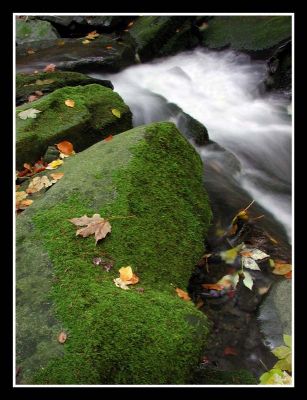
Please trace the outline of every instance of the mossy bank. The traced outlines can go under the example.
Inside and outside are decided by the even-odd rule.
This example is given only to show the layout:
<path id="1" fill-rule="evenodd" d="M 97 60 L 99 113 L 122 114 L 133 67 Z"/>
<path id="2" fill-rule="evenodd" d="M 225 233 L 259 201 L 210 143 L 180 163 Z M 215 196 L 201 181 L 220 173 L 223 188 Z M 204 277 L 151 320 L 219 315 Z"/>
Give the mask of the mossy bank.
<path id="1" fill-rule="evenodd" d="M 180 299 L 176 294 L 175 288 L 186 290 L 191 271 L 204 250 L 203 243 L 211 217 L 211 211 L 203 185 L 203 169 L 200 157 L 172 123 L 162 122 L 136 128 L 116 136 L 110 142 L 101 142 L 69 159 L 57 170 L 65 176 L 17 218 L 17 365 L 21 367 L 20 383 L 57 384 L 181 384 L 189 382 L 193 368 L 197 365 L 208 331 L 208 320 L 191 302 Z M 94 237 L 85 238 L 75 237 L 76 227 L 67 220 L 71 218 L 95 214 L 109 218 L 113 232 L 95 246 Z M 126 291 L 115 286 L 113 279 L 118 276 L 119 267 L 131 265 L 140 280 L 138 284 Z M 92 264 L 93 257 L 110 256 L 116 262 L 110 273 Z M 59 331 L 68 332 L 68 340 L 62 345 L 56 342 Z"/>
<path id="2" fill-rule="evenodd" d="M 17 168 L 22 166 L 24 162 L 32 163 L 40 159 L 49 146 L 57 143 L 64 139 L 72 142 L 76 151 L 80 151 L 110 135 L 115 135 L 132 127 L 132 116 L 129 108 L 116 92 L 97 84 L 90 85 L 60 88 L 36 101 L 28 103 L 16 108 L 16 154 Z M 41 111 L 35 119 L 31 118 L 23 120 L 19 117 L 18 113 L 31 108 Z M 68 107 L 64 102 L 69 99 L 74 101 L 74 107 Z M 120 110 L 120 118 L 113 115 L 112 109 Z"/>

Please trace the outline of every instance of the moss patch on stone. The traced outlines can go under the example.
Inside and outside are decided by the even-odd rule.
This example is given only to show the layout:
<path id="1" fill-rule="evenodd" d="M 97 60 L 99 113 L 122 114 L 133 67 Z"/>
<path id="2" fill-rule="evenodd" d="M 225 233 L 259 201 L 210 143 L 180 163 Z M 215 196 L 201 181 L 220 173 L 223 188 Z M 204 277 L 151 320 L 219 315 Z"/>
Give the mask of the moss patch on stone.
<path id="1" fill-rule="evenodd" d="M 191 382 L 192 384 L 209 385 L 256 385 L 260 383 L 257 380 L 249 371 L 244 369 L 240 370 L 228 371 L 220 370 L 216 368 L 203 368 L 205 369 L 198 368 L 196 373 Z"/>
<path id="2" fill-rule="evenodd" d="M 53 26 L 48 21 L 34 20 L 30 20 L 26 21 L 18 19 L 16 21 L 16 40 L 18 44 L 22 44 L 22 43 L 40 40 L 46 40 L 55 39 L 59 37 L 59 35 Z"/>
<path id="3" fill-rule="evenodd" d="M 84 86 L 66 87 L 55 90 L 54 92 L 35 101 L 16 108 L 16 152 L 17 168 L 22 166 L 24 162 L 34 162 L 40 158 L 44 153 L 49 145 L 53 145 L 63 140 L 67 140 L 72 142 L 76 151 L 80 151 L 101 140 L 111 134 L 115 135 L 132 127 L 131 117 L 131 113 L 128 107 L 117 93 L 100 85 L 93 84 Z M 30 108 L 34 108 L 41 111 L 35 119 L 30 118 L 23 120 L 18 117 L 18 113 Z M 74 108 L 65 106 L 66 99 L 71 99 L 75 101 Z M 113 108 L 117 109 L 122 113 L 119 119 L 110 112 Z"/>
<path id="4" fill-rule="evenodd" d="M 27 378 L 27 382 L 46 384 L 177 384 L 189 382 L 192 369 L 197 363 L 208 331 L 208 320 L 191 302 L 185 302 L 176 295 L 175 288 L 179 287 L 185 290 L 192 268 L 203 252 L 203 242 L 211 217 L 211 211 L 202 181 L 202 163 L 197 153 L 172 123 L 164 122 L 136 128 L 116 136 L 109 142 L 102 142 L 67 160 L 59 170 L 64 172 L 64 177 L 41 198 L 18 217 L 17 225 L 18 246 L 25 240 L 18 233 L 26 218 L 32 222 L 33 228 L 26 238 L 31 241 L 37 234 L 51 261 L 56 279 L 51 294 L 54 304 L 54 315 L 68 334 L 63 358 L 51 353 L 48 364 L 43 364 Z M 76 228 L 67 219 L 97 213 L 109 218 L 112 225 L 112 233 L 96 246 L 93 238 L 75 237 Z M 118 268 L 130 264 L 141 281 L 127 292 L 114 286 L 113 279 L 118 276 Z M 113 268 L 109 273 L 92 264 L 92 258 L 103 255 L 111 256 L 116 262 Z M 144 292 L 137 292 L 138 287 L 144 288 Z M 33 341 L 38 340 L 33 332 Z M 29 284 L 28 290 L 34 292 Z"/>
<path id="5" fill-rule="evenodd" d="M 109 88 L 113 89 L 113 86 L 110 81 L 100 81 L 78 72 L 58 71 L 52 72 L 43 72 L 30 74 L 20 73 L 16 74 L 16 99 L 18 104 L 26 102 L 29 95 L 34 94 L 35 91 L 42 91 L 44 94 L 52 92 L 57 89 L 67 86 L 71 86 L 86 85 L 96 83 Z M 50 83 L 40 83 L 50 81 Z"/>
<path id="6" fill-rule="evenodd" d="M 291 16 L 217 16 L 210 20 L 208 28 L 203 32 L 203 44 L 214 49 L 229 46 L 233 49 L 240 50 L 249 50 L 254 51 L 272 48 L 281 42 L 291 37 Z"/>

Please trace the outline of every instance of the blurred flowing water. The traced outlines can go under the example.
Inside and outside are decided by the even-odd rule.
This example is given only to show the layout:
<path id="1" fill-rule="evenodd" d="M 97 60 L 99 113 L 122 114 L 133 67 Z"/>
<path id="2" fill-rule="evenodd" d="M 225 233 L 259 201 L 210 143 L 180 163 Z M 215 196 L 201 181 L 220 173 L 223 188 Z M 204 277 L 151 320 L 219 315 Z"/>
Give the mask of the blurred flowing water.
<path id="1" fill-rule="evenodd" d="M 201 49 L 197 49 L 171 57 L 157 60 L 153 62 L 130 67 L 117 74 L 106 74 L 92 73 L 93 77 L 111 80 L 115 89 L 130 107 L 133 114 L 134 126 L 156 121 L 169 120 L 179 123 L 168 111 L 167 102 L 175 103 L 185 112 L 204 124 L 208 130 L 210 139 L 222 146 L 226 151 L 215 145 L 201 147 L 194 145 L 204 161 L 206 187 L 212 202 L 215 214 L 228 219 L 239 209 L 244 207 L 253 199 L 260 212 L 265 213 L 267 228 L 291 243 L 291 161 L 292 129 L 289 100 L 285 96 L 265 93 L 263 82 L 266 76 L 266 67 L 264 61 L 252 61 L 249 56 L 228 50 L 218 52 Z"/>

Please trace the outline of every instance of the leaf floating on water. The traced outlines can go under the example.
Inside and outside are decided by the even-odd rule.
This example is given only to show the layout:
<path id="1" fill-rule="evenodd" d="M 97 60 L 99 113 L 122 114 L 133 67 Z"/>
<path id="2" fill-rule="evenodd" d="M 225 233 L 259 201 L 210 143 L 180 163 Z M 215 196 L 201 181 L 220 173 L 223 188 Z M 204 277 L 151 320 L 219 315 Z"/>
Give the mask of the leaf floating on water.
<path id="1" fill-rule="evenodd" d="M 19 113 L 18 115 L 22 120 L 26 120 L 28 118 L 36 118 L 38 113 L 42 112 L 42 111 L 32 108 L 25 110 Z"/>
<path id="2" fill-rule="evenodd" d="M 111 111 L 113 115 L 117 117 L 117 118 L 121 118 L 121 114 L 119 110 L 114 108 L 111 110 Z"/>
<path id="3" fill-rule="evenodd" d="M 46 168 L 48 170 L 52 170 L 57 168 L 61 165 L 63 164 L 63 160 L 58 159 L 56 160 L 55 160 L 48 164 Z"/>
<path id="4" fill-rule="evenodd" d="M 258 265 L 255 260 L 249 257 L 242 257 L 242 263 L 243 267 L 254 270 L 260 270 L 259 266 Z"/>
<path id="5" fill-rule="evenodd" d="M 74 150 L 73 145 L 71 142 L 67 141 L 63 141 L 55 145 L 59 151 L 65 155 L 68 156 L 72 154 Z"/>
<path id="6" fill-rule="evenodd" d="M 179 288 L 176 288 L 177 295 L 181 298 L 186 301 L 190 301 L 191 299 L 187 292 L 186 292 Z"/>
<path id="7" fill-rule="evenodd" d="M 75 107 L 75 101 L 71 99 L 67 99 L 66 101 L 65 99 L 65 104 L 67 107 L 71 107 L 71 108 Z"/>
<path id="8" fill-rule="evenodd" d="M 64 331 L 59 334 L 57 339 L 60 344 L 62 344 L 66 342 L 67 338 L 67 335 Z"/>
<path id="9" fill-rule="evenodd" d="M 107 234 L 111 232 L 111 225 L 108 220 L 100 217 L 100 214 L 95 214 L 91 217 L 87 217 L 85 214 L 83 217 L 70 219 L 69 221 L 77 226 L 86 226 L 78 230 L 75 234 L 83 237 L 87 237 L 94 234 L 95 236 L 96 245 L 99 240 L 104 239 Z"/>

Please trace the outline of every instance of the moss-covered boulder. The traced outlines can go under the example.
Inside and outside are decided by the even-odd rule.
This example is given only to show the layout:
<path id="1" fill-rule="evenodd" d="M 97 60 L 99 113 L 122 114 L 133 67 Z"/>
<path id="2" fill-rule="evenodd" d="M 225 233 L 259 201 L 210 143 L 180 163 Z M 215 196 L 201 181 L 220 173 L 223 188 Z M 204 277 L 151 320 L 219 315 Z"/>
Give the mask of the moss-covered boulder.
<path id="1" fill-rule="evenodd" d="M 117 93 L 100 85 L 93 84 L 91 85 L 61 88 L 33 102 L 25 104 L 16 108 L 16 160 L 17 168 L 21 167 L 24 162 L 35 162 L 44 154 L 49 145 L 53 145 L 63 140 L 67 140 L 73 143 L 76 152 L 80 151 L 110 135 L 115 135 L 132 127 L 132 116 L 130 110 Z M 32 108 L 42 111 L 34 118 L 21 119 L 18 115 L 20 112 Z M 74 107 L 69 107 L 64 103 L 68 98 L 75 102 Z M 111 109 L 117 109 L 121 114 L 120 119 L 113 114 Z"/>
<path id="2" fill-rule="evenodd" d="M 291 16 L 217 16 L 208 21 L 208 28 L 203 31 L 203 45 L 213 49 L 220 49 L 228 46 L 233 49 L 237 50 L 256 51 L 273 48 L 283 41 L 291 37 Z"/>
<path id="3" fill-rule="evenodd" d="M 203 252 L 203 241 L 212 215 L 203 186 L 202 165 L 200 157 L 172 123 L 162 122 L 139 127 L 115 136 L 112 141 L 99 143 L 69 159 L 57 170 L 64 172 L 64 177 L 52 187 L 17 218 L 16 238 L 17 342 L 17 365 L 20 369 L 19 383 L 64 384 L 178 384 L 189 382 L 193 367 L 197 365 L 208 330 L 208 320 L 190 301 L 185 301 L 176 296 L 175 287 L 186 289 L 192 268 Z M 94 237 L 84 238 L 76 237 L 76 227 L 67 220 L 71 218 L 98 213 L 110 220 L 113 232 L 95 246 Z M 141 281 L 129 290 L 123 290 L 115 286 L 112 280 L 118 276 L 119 267 L 130 265 Z M 92 264 L 93 257 L 111 257 L 116 264 L 109 272 Z M 57 335 L 62 331 L 67 332 L 68 337 L 64 345 L 57 343 Z"/>
<path id="4" fill-rule="evenodd" d="M 113 89 L 112 83 L 108 80 L 99 80 L 77 72 L 59 71 L 53 72 L 45 72 L 28 74 L 22 73 L 16 74 L 16 103 L 19 105 L 27 101 L 29 95 L 35 94 L 35 91 L 40 91 L 45 94 L 50 93 L 59 88 L 67 86 L 71 86 L 86 85 L 96 83 L 109 88 Z"/>
<path id="5" fill-rule="evenodd" d="M 249 371 L 244 369 L 238 370 L 232 370 L 227 371 L 216 368 L 202 366 L 197 368 L 193 377 L 190 383 L 192 384 L 205 385 L 256 385 L 260 382 Z"/>
<path id="6" fill-rule="evenodd" d="M 147 61 L 155 57 L 173 54 L 178 51 L 183 50 L 197 44 L 197 40 L 192 36 L 191 29 L 192 18 L 184 16 L 145 16 L 137 19 L 129 30 L 129 32 L 136 42 L 137 46 L 137 51 L 141 61 Z"/>
<path id="7" fill-rule="evenodd" d="M 18 45 L 21 44 L 28 43 L 35 41 L 41 41 L 55 39 L 59 37 L 59 35 L 54 27 L 48 21 L 34 20 L 31 19 L 26 21 L 25 20 L 17 19 L 16 22 L 16 41 Z"/>

